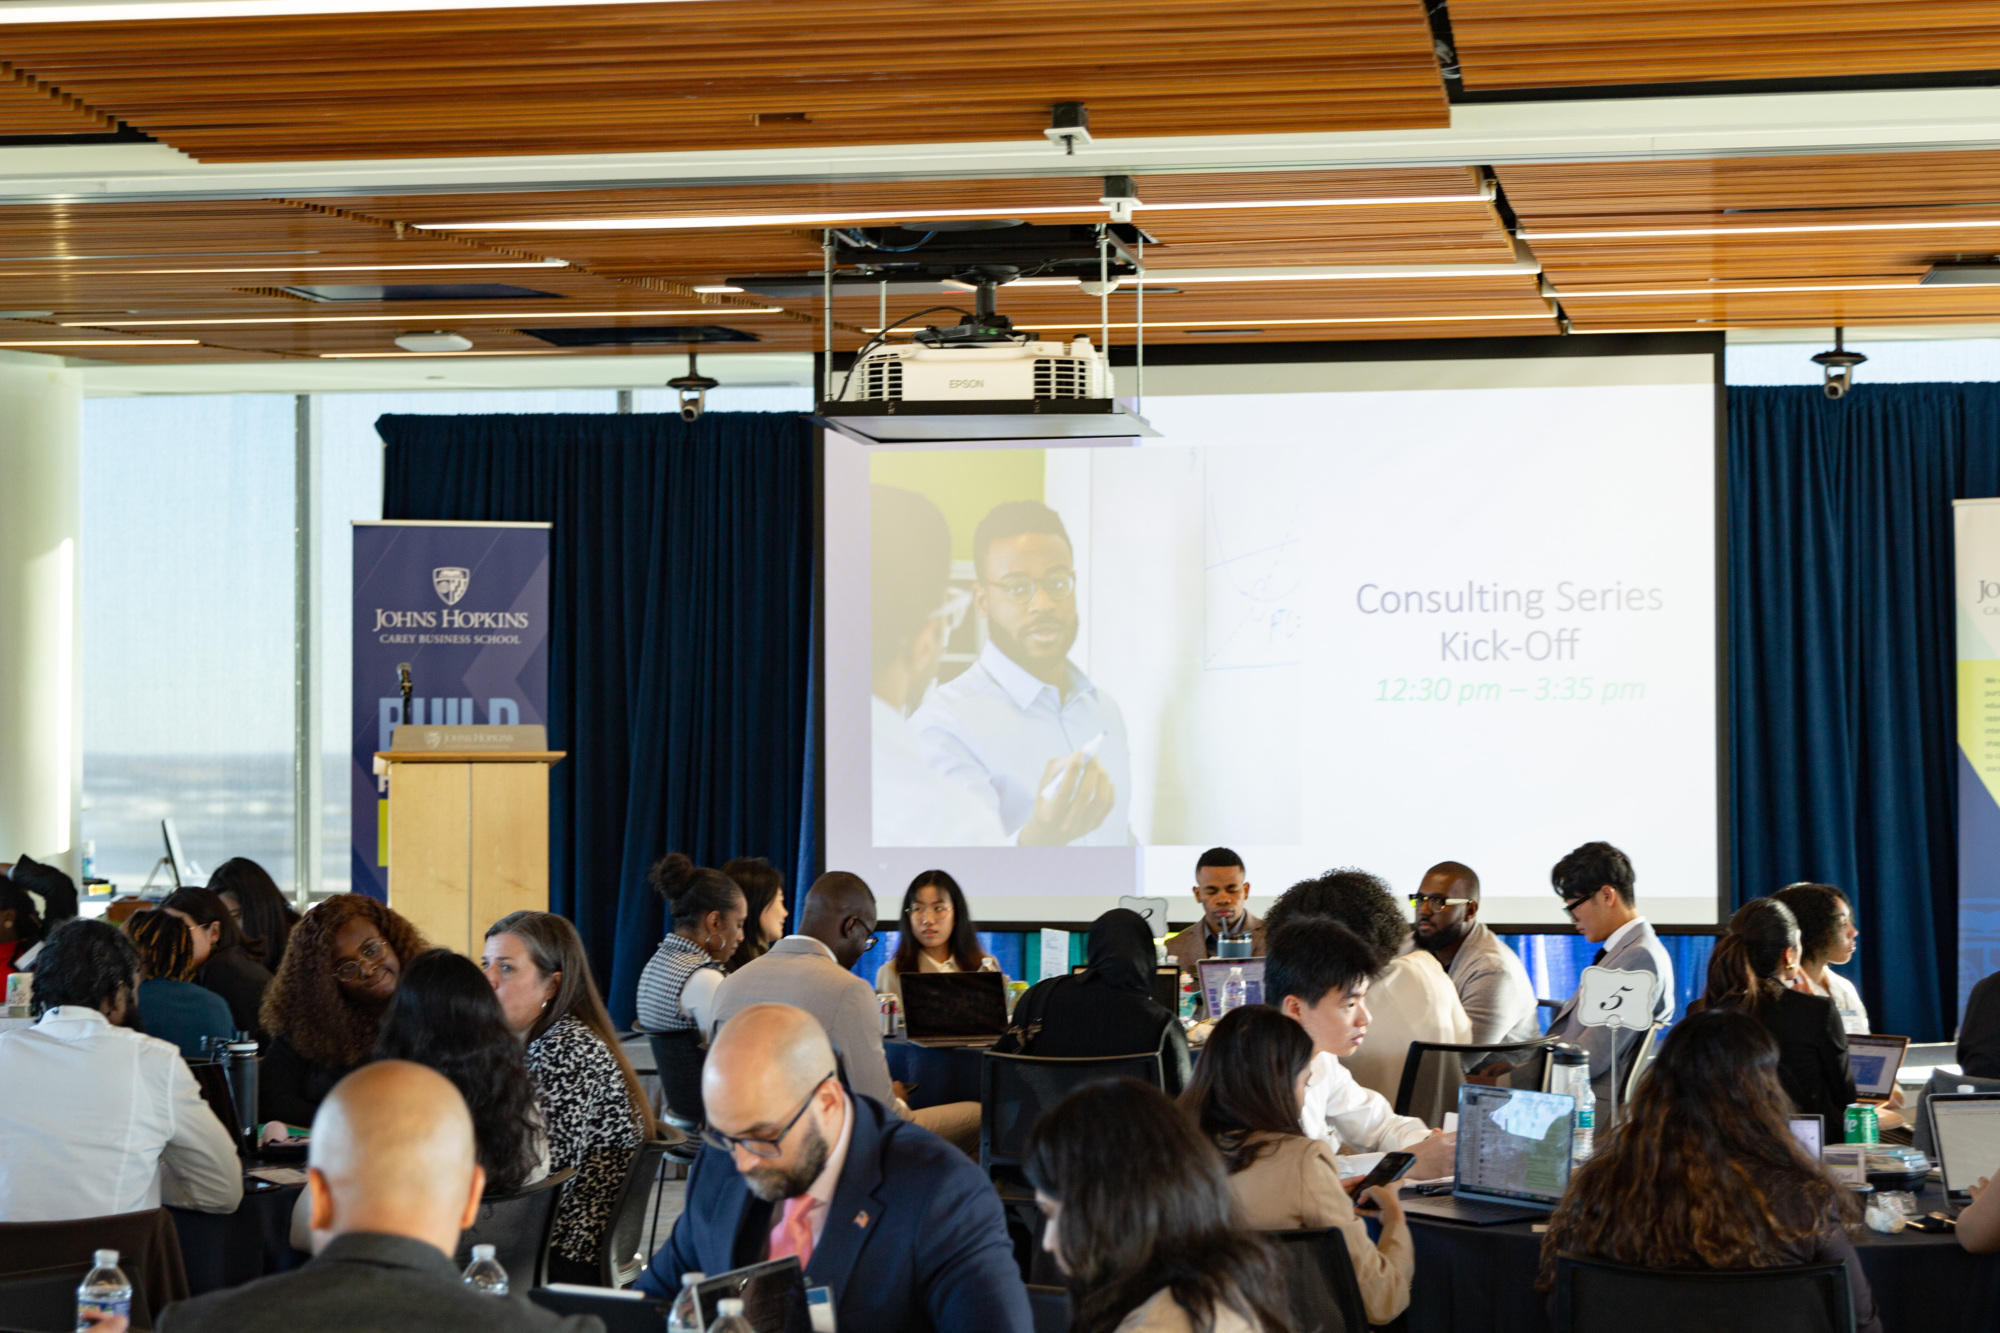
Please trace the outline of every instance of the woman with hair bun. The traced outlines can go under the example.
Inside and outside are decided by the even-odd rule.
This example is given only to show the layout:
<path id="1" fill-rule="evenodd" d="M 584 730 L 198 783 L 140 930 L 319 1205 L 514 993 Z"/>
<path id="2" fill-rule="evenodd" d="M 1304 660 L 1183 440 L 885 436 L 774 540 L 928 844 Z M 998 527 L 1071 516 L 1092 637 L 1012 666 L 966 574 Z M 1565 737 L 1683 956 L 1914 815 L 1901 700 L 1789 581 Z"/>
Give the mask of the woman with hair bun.
<path id="1" fill-rule="evenodd" d="M 724 974 L 723 965 L 742 943 L 747 907 L 744 891 L 722 871 L 695 865 L 688 856 L 675 851 L 658 861 L 648 878 L 667 906 L 673 926 L 642 972 L 637 989 L 637 1028 L 655 1033 L 708 1029 L 708 1007 Z"/>
<path id="2" fill-rule="evenodd" d="M 1773 897 L 1761 897 L 1744 904 L 1730 919 L 1727 933 L 1719 939 L 1710 957 L 1706 994 L 1689 1011 L 1721 1009 L 1745 1013 L 1766 1028 L 1779 1043 L 1778 1079 L 1799 1112 L 1824 1116 L 1829 1125 L 1840 1123 L 1845 1108 L 1855 1100 L 1855 1083 L 1849 1066 L 1845 1031 L 1833 1000 L 1788 988 L 1787 981 L 1799 964 L 1801 953 L 1799 926 L 1790 909 Z"/>

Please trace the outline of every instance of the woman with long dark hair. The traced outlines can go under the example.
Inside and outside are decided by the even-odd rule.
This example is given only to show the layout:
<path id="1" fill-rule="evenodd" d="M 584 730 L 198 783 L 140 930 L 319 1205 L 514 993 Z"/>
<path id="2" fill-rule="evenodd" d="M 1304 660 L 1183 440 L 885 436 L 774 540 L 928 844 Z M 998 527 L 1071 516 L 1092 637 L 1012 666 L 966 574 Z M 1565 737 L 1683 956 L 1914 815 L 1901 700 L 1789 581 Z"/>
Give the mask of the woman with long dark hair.
<path id="1" fill-rule="evenodd" d="M 1789 988 L 1786 983 L 1801 958 L 1800 935 L 1796 919 L 1783 903 L 1768 897 L 1751 900 L 1738 909 L 1711 954 L 1706 994 L 1689 1009 L 1731 1009 L 1749 1015 L 1768 1029 L 1779 1044 L 1779 1080 L 1799 1112 L 1822 1115 L 1828 1124 L 1839 1124 L 1845 1108 L 1855 1100 L 1855 1085 L 1848 1061 L 1845 1032 L 1833 1000 Z"/>
<path id="2" fill-rule="evenodd" d="M 900 938 L 895 956 L 876 971 L 875 990 L 900 995 L 900 973 L 921 971 L 928 972 L 1000 971 L 997 960 L 982 950 L 962 889 L 951 875 L 937 868 L 919 873 L 906 890 L 899 919 Z"/>
<path id="3" fill-rule="evenodd" d="M 414 926 L 380 901 L 356 893 L 330 897 L 312 908 L 293 931 L 278 972 L 264 996 L 259 1020 L 271 1039 L 260 1070 L 260 1118 L 309 1127 L 321 1101 L 342 1076 L 371 1058 L 384 1017 L 405 964 L 429 947 Z"/>
<path id="4" fill-rule="evenodd" d="M 570 921 L 551 913 L 521 910 L 499 920 L 486 933 L 482 966 L 511 1030 L 525 1045 L 525 1058 L 546 1129 L 552 1166 L 577 1170 L 558 1207 L 549 1262 L 550 1280 L 592 1285 L 598 1282 L 597 1252 L 619 1190 L 640 1143 L 659 1134 L 648 1099 L 622 1049 L 594 980 L 582 942 Z"/>
<path id="5" fill-rule="evenodd" d="M 210 876 L 207 888 L 216 893 L 237 923 L 245 952 L 275 974 L 291 931 L 300 917 L 259 862 L 238 856 L 222 863 Z"/>
<path id="6" fill-rule="evenodd" d="M 1023 1165 L 1046 1221 L 1043 1244 L 1061 1269 L 1071 1300 L 1071 1333 L 1283 1333 L 1289 1324 L 1272 1297 L 1285 1289 L 1270 1244 L 1236 1224 L 1234 1199 L 1218 1153 L 1162 1092 L 1133 1080 L 1121 1079 L 1085 1085 L 1041 1116 L 1030 1134 Z"/>
<path id="7" fill-rule="evenodd" d="M 1371 1240 L 1339 1175 L 1332 1146 L 1302 1134 L 1300 1108 L 1315 1049 L 1303 1027 L 1273 1006 L 1248 1004 L 1231 1011 L 1215 1024 L 1181 1105 L 1221 1155 L 1243 1225 L 1259 1231 L 1340 1228 L 1371 1324 L 1387 1324 L 1408 1307 L 1414 1263 L 1413 1245 L 1396 1186 L 1370 1188 L 1360 1201 L 1375 1208 L 1381 1225 L 1379 1240 Z"/>
<path id="8" fill-rule="evenodd" d="M 724 973 L 732 973 L 764 953 L 783 935 L 788 912 L 782 874 L 763 857 L 738 857 L 725 862 L 720 870 L 743 891 L 746 904 L 745 922 L 742 941 L 724 965 Z"/>
<path id="9" fill-rule="evenodd" d="M 1792 1107 L 1779 1081 L 1779 1046 L 1762 1024 L 1737 1009 L 1718 1007 L 1690 1015 L 1669 1033 L 1625 1110 L 1620 1124 L 1575 1175 L 1550 1221 L 1542 1249 L 1542 1286 L 1552 1285 L 1556 1261 L 1563 1257 L 1594 1259 L 1653 1269 L 1739 1270 L 1846 1262 L 1858 1333 L 1880 1333 L 1881 1323 L 1865 1276 L 1847 1233 L 1854 1213 L 1840 1186 L 1799 1145 L 1787 1126 Z"/>
<path id="10" fill-rule="evenodd" d="M 174 1043 L 187 1058 L 202 1058 L 211 1053 L 203 1047 L 203 1037 L 226 1043 L 237 1031 L 227 1004 L 220 996 L 192 982 L 195 956 L 191 928 L 180 918 L 158 908 L 134 912 L 121 926 L 138 950 L 145 974 L 135 993 L 140 1019 L 146 1034 Z"/>
<path id="11" fill-rule="evenodd" d="M 730 877 L 717 870 L 695 865 L 688 856 L 675 851 L 658 861 L 648 878 L 668 908 L 672 927 L 642 971 L 636 994 L 636 1027 L 647 1032 L 701 1031 L 708 1029 L 708 1006 L 724 974 L 723 963 L 734 955 L 743 939 L 747 907 L 744 891 Z"/>
<path id="12" fill-rule="evenodd" d="M 194 982 L 220 995 L 228 1004 L 237 1029 L 259 1034 L 263 1031 L 259 1016 L 263 998 L 274 974 L 248 954 L 238 925 L 219 895 L 204 887 L 183 887 L 162 901 L 160 908 L 184 920 L 190 927 L 195 950 Z"/>
<path id="13" fill-rule="evenodd" d="M 522 1047 L 508 1025 L 501 1006 L 478 964 L 446 949 L 431 949 L 417 955 L 403 970 L 373 1053 L 374 1058 L 412 1061 L 438 1071 L 457 1087 L 471 1115 L 480 1165 L 485 1169 L 488 1192 L 506 1194 L 549 1174 L 549 1150 Z"/>
<path id="14" fill-rule="evenodd" d="M 1870 1033 L 1868 1012 L 1854 984 L 1831 967 L 1851 962 L 1859 933 L 1853 924 L 1851 903 L 1843 891 L 1829 884 L 1799 882 L 1782 889 L 1772 896 L 1791 910 L 1799 926 L 1801 955 L 1794 987 L 1834 1000 L 1845 1030 L 1849 1035 Z"/>

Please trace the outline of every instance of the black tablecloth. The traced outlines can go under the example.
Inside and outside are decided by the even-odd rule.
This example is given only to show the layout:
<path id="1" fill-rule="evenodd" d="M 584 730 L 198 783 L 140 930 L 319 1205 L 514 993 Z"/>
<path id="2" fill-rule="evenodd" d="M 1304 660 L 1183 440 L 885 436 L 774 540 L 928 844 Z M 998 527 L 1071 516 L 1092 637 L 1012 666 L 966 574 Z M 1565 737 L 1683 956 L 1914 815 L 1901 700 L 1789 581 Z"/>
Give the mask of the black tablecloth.
<path id="1" fill-rule="evenodd" d="M 252 1190 L 247 1182 L 244 1198 L 233 1214 L 209 1214 L 171 1206 L 192 1296 L 232 1287 L 266 1275 L 289 1270 L 303 1262 L 306 1257 L 291 1249 L 289 1238 L 291 1214 L 302 1187 L 294 1186 Z"/>
<path id="2" fill-rule="evenodd" d="M 1530 1221 L 1482 1228 L 1421 1218 L 1410 1215 L 1415 1254 L 1415 1277 L 1408 1319 L 1409 1333 L 1549 1333 L 1546 1295 L 1535 1289 L 1542 1239 Z M 1966 1254 L 1950 1233 L 1931 1234 L 1908 1230 L 1893 1237 L 1865 1231 L 1854 1242 L 1888 1333 L 1988 1333 L 2000 1324 L 2000 1256 Z M 1934 1186 L 1922 1195 L 1922 1210 L 1943 1209 L 1942 1195 Z"/>
<path id="3" fill-rule="evenodd" d="M 935 1048 L 921 1046 L 902 1038 L 884 1038 L 884 1048 L 892 1077 L 899 1082 L 916 1085 L 908 1100 L 912 1108 L 916 1109 L 958 1102 L 976 1102 L 980 1100 L 981 1057 L 985 1048 L 979 1046 Z"/>

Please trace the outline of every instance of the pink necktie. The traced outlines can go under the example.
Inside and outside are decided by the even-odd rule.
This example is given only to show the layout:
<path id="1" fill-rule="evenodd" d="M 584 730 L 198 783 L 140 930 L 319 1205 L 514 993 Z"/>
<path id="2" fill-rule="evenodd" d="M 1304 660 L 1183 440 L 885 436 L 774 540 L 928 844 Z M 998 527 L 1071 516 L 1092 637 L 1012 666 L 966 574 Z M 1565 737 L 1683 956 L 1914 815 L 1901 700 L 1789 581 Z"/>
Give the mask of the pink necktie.
<path id="1" fill-rule="evenodd" d="M 809 1263 L 813 1245 L 810 1214 L 814 1201 L 809 1194 L 786 1199 L 782 1218 L 772 1231 L 769 1257 L 774 1260 L 796 1255 L 802 1269 Z"/>

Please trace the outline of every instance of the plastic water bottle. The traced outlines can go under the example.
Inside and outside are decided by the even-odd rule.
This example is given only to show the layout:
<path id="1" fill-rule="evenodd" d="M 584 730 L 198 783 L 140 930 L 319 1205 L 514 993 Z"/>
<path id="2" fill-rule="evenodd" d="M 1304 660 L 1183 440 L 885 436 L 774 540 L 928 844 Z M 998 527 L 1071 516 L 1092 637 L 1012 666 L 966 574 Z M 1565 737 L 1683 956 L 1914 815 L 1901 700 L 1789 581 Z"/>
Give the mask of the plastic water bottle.
<path id="1" fill-rule="evenodd" d="M 743 1301 L 735 1297 L 717 1301 L 717 1319 L 709 1333 L 755 1333 L 755 1329 L 745 1316 Z"/>
<path id="2" fill-rule="evenodd" d="M 683 1275 L 683 1284 L 670 1309 L 666 1326 L 669 1333 L 701 1333 L 701 1322 L 699 1302 L 696 1287 L 705 1280 L 705 1274 L 697 1271 L 691 1271 Z"/>
<path id="3" fill-rule="evenodd" d="M 1220 1002 L 1221 1016 L 1245 1004 L 1247 995 L 1247 988 L 1241 967 L 1232 966 L 1221 988 Z"/>
<path id="4" fill-rule="evenodd" d="M 472 1247 L 472 1259 L 463 1276 L 463 1282 L 477 1292 L 503 1298 L 509 1294 L 509 1278 L 507 1272 L 495 1257 L 495 1246 L 481 1243 Z"/>
<path id="5" fill-rule="evenodd" d="M 1590 1158 L 1594 1149 L 1594 1125 L 1595 1097 L 1590 1078 L 1588 1054 L 1578 1046 L 1559 1045 L 1550 1053 L 1553 1066 L 1550 1082 L 1550 1092 L 1572 1096 L 1575 1104 L 1573 1119 L 1572 1166 L 1579 1166 Z"/>
<path id="6" fill-rule="evenodd" d="M 130 1317 L 132 1298 L 132 1283 L 118 1266 L 119 1250 L 101 1249 L 94 1253 L 94 1266 L 77 1290 L 77 1328 L 80 1333 L 93 1327 L 91 1315 L 112 1315 Z"/>

